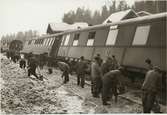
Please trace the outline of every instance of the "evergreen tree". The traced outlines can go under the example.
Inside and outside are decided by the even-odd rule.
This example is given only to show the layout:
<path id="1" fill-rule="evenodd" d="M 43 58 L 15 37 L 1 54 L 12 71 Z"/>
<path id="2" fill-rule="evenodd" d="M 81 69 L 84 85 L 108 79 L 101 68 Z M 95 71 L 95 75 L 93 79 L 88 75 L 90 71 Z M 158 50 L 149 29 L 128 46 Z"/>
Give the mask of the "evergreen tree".
<path id="1" fill-rule="evenodd" d="M 101 19 L 102 23 L 109 15 L 109 12 L 106 6 L 103 6 L 102 8 Z"/>

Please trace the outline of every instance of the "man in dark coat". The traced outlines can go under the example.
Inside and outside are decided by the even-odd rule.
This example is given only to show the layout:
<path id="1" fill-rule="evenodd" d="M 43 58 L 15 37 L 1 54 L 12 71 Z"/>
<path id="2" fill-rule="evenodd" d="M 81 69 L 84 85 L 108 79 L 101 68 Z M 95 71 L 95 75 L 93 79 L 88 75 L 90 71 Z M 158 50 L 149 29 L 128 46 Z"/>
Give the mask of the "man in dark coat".
<path id="1" fill-rule="evenodd" d="M 120 68 L 116 70 L 112 70 L 105 74 L 102 79 L 102 85 L 103 83 L 102 92 L 102 99 L 103 105 L 109 105 L 111 104 L 107 103 L 110 92 L 110 88 L 112 91 L 112 93 L 115 97 L 115 102 L 117 102 L 117 97 L 118 95 L 117 90 L 117 86 L 119 83 L 121 79 L 121 77 L 122 77 L 124 73 L 124 70 L 121 66 Z"/>
<path id="2" fill-rule="evenodd" d="M 39 65 L 40 69 L 43 69 L 44 63 L 45 63 L 44 54 L 40 54 L 39 59 Z"/>
<path id="3" fill-rule="evenodd" d="M 153 69 L 153 65 L 150 59 L 148 57 L 145 61 L 146 65 L 147 63 L 147 68 L 146 68 L 148 71 Z"/>
<path id="4" fill-rule="evenodd" d="M 142 92 L 143 90 L 142 96 L 143 112 L 146 113 L 150 113 L 153 107 L 154 103 L 156 99 L 156 94 L 157 96 L 158 91 L 160 91 L 160 86 L 161 82 L 160 79 L 161 75 L 160 70 L 158 67 L 154 67 L 151 71 L 150 69 L 146 74 L 145 79 L 142 86 Z"/>
<path id="5" fill-rule="evenodd" d="M 7 58 L 9 59 L 10 58 L 10 54 L 9 49 L 6 53 Z"/>
<path id="6" fill-rule="evenodd" d="M 103 75 L 111 70 L 112 70 L 112 60 L 109 56 L 106 61 L 103 63 L 101 68 L 102 70 Z"/>
<path id="7" fill-rule="evenodd" d="M 113 69 L 118 69 L 119 65 L 119 64 L 115 56 L 116 55 L 112 55 L 112 65 L 113 65 L 112 69 L 115 70 Z"/>
<path id="8" fill-rule="evenodd" d="M 57 63 L 61 71 L 63 71 L 62 76 L 61 75 L 62 79 L 64 76 L 64 82 L 62 82 L 66 84 L 69 80 L 69 74 L 70 68 L 68 64 L 64 62 L 59 61 L 58 63 Z"/>
<path id="9" fill-rule="evenodd" d="M 26 65 L 26 61 L 24 57 L 22 56 L 19 63 L 20 67 L 20 68 L 25 69 Z"/>
<path id="10" fill-rule="evenodd" d="M 29 60 L 28 67 L 28 76 L 33 75 L 38 79 L 38 77 L 36 73 L 36 68 L 38 67 L 38 63 L 35 57 L 31 57 Z"/>
<path id="11" fill-rule="evenodd" d="M 27 63 L 29 66 L 30 60 L 33 56 L 33 53 L 31 51 L 27 56 Z"/>
<path id="12" fill-rule="evenodd" d="M 103 62 L 103 60 L 100 55 L 99 52 L 96 57 L 100 58 L 98 60 L 99 65 L 101 66 Z"/>
<path id="13" fill-rule="evenodd" d="M 94 59 L 94 62 L 92 62 L 91 67 L 91 89 L 93 97 L 99 98 L 99 95 L 101 91 L 102 85 L 102 74 L 100 65 L 99 61 L 100 63 L 100 58 L 96 56 Z"/>
<path id="14" fill-rule="evenodd" d="M 87 66 L 87 65 L 84 59 L 84 56 L 81 56 L 80 60 L 77 65 L 76 70 L 77 68 L 77 85 L 80 85 L 81 83 L 81 87 L 84 88 L 85 82 L 85 77 Z"/>

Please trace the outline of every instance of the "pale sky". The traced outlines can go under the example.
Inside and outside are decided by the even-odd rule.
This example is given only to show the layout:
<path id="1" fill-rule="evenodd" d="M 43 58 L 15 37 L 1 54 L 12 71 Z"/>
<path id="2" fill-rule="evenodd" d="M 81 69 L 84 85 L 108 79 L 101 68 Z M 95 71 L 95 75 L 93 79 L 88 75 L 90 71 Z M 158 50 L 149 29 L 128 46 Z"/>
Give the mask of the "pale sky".
<path id="1" fill-rule="evenodd" d="M 3 34 L 4 35 L 18 32 L 19 31 L 36 30 L 41 34 L 45 34 L 47 27 L 48 23 L 50 22 L 54 22 L 58 23 L 63 21 L 62 20 L 64 13 L 66 13 L 71 10 L 75 10 L 79 7 L 83 7 L 88 8 L 93 11 L 96 10 L 100 10 L 103 5 L 108 4 L 110 0 L 0 0 L 0 40 Z M 126 0 L 129 5 L 132 5 L 134 2 L 134 0 Z"/>

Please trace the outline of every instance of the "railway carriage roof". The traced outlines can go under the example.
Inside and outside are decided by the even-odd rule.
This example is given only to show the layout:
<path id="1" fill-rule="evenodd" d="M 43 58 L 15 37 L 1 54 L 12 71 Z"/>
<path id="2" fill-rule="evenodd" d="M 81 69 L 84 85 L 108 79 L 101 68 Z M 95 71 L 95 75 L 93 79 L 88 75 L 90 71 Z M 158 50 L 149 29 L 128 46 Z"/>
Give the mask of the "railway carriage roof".
<path id="1" fill-rule="evenodd" d="M 64 31 L 76 29 L 79 27 L 81 28 L 88 27 L 88 24 L 84 22 L 76 22 L 76 23 L 69 25 L 71 24 L 63 23 L 49 23 L 48 28 L 50 26 L 53 31 Z"/>
<path id="2" fill-rule="evenodd" d="M 103 23 L 104 24 L 106 24 L 108 21 L 113 22 L 118 22 L 122 20 L 124 20 L 128 18 L 129 18 L 130 15 L 129 14 L 133 15 L 133 18 L 139 16 L 131 9 L 123 11 L 122 11 L 111 14 Z"/>
<path id="3" fill-rule="evenodd" d="M 164 18 L 167 17 L 167 12 L 164 13 L 154 14 L 146 16 L 134 18 L 133 19 L 129 19 L 117 22 L 104 24 L 100 24 L 98 25 L 92 26 L 85 28 L 75 30 L 71 30 L 60 33 L 49 35 L 39 37 L 41 38 L 48 38 L 62 35 L 72 33 L 78 31 L 82 31 L 96 29 L 108 27 L 118 25 L 125 24 L 136 23 L 134 22 L 148 21 L 154 19 Z"/>

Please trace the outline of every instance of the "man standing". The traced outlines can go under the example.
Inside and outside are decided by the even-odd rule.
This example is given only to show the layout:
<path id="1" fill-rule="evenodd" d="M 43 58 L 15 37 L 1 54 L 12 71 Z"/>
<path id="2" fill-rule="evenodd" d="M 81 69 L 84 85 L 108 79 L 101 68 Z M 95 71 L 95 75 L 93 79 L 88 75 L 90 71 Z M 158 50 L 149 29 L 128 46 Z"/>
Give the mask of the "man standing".
<path id="1" fill-rule="evenodd" d="M 153 64 L 152 64 L 150 59 L 148 57 L 145 61 L 145 62 L 147 65 L 147 70 L 152 70 L 153 68 Z"/>
<path id="2" fill-rule="evenodd" d="M 92 83 L 91 88 L 93 97 L 99 98 L 99 95 L 101 91 L 102 83 L 102 79 L 101 81 L 102 74 L 100 65 L 100 61 L 101 61 L 99 57 L 95 57 L 94 60 L 94 62 L 92 62 L 91 69 L 91 85 Z"/>
<path id="3" fill-rule="evenodd" d="M 22 55 L 20 61 L 19 65 L 20 63 L 20 68 L 25 69 L 26 65 L 26 61 L 24 57 L 24 55 Z"/>
<path id="4" fill-rule="evenodd" d="M 29 60 L 28 67 L 28 76 L 33 75 L 38 79 L 38 77 L 36 73 L 36 68 L 38 67 L 38 63 L 35 57 L 31 57 Z"/>
<path id="5" fill-rule="evenodd" d="M 102 85 L 103 83 L 102 92 L 102 99 L 103 105 L 109 105 L 111 104 L 107 103 L 110 92 L 110 88 L 112 91 L 112 93 L 115 97 L 115 102 L 117 102 L 117 97 L 118 95 L 117 90 L 117 86 L 119 83 L 120 81 L 121 83 L 121 78 L 124 74 L 124 70 L 121 66 L 120 68 L 116 70 L 112 70 L 105 74 L 102 79 Z"/>
<path id="6" fill-rule="evenodd" d="M 109 56 L 106 61 L 103 63 L 101 69 L 102 67 L 102 71 L 103 75 L 111 70 L 112 70 L 112 60 Z"/>
<path id="7" fill-rule="evenodd" d="M 160 82 L 161 84 L 160 79 L 161 75 L 160 70 L 158 67 L 154 67 L 153 70 L 149 70 L 146 74 L 145 79 L 142 86 L 142 96 L 143 112 L 146 113 L 150 113 L 153 107 L 154 103 L 155 102 L 157 93 L 160 89 Z"/>
<path id="8" fill-rule="evenodd" d="M 84 88 L 85 82 L 85 77 L 87 66 L 87 65 L 84 59 L 84 56 L 82 56 L 81 55 L 80 60 L 77 65 L 76 70 L 77 68 L 77 85 L 81 85 L 82 88 Z"/>
<path id="9" fill-rule="evenodd" d="M 102 65 L 103 61 L 103 60 L 98 52 L 97 56 L 99 59 L 98 58 L 99 61 L 98 62 L 100 66 Z"/>
<path id="10" fill-rule="evenodd" d="M 116 58 L 115 59 L 115 55 L 112 55 L 112 58 L 113 70 L 116 69 L 118 69 L 119 65 L 119 64 Z"/>
<path id="11" fill-rule="evenodd" d="M 59 62 L 57 63 L 61 71 L 63 71 L 62 76 L 61 75 L 62 79 L 64 76 L 64 82 L 62 83 L 66 84 L 69 80 L 69 74 L 70 68 L 68 64 L 64 62 Z"/>

